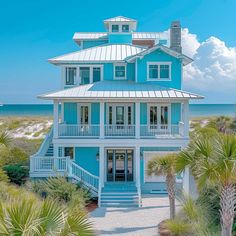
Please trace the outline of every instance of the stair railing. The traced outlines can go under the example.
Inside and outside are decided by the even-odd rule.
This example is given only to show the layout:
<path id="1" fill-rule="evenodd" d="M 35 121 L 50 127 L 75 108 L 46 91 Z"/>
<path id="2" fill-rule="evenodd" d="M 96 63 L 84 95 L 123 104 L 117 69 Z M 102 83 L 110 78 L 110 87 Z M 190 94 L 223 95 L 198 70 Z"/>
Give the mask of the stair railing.
<path id="1" fill-rule="evenodd" d="M 51 128 L 49 132 L 46 136 L 39 149 L 38 152 L 33 155 L 32 156 L 32 157 L 39 156 L 44 156 L 46 153 L 52 140 L 53 132 L 53 128 Z"/>
<path id="2" fill-rule="evenodd" d="M 98 193 L 99 185 L 99 177 L 92 174 L 86 170 L 81 167 L 71 160 L 69 160 L 68 167 L 68 172 L 69 176 L 77 180 L 78 181 L 80 181 L 86 186 L 90 189 L 97 193 Z"/>

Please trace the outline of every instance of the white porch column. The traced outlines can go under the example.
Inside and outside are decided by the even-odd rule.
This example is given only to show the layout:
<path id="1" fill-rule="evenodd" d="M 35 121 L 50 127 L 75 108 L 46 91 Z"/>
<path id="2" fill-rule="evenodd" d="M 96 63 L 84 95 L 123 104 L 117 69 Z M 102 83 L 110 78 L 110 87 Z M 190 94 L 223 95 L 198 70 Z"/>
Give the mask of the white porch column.
<path id="1" fill-rule="evenodd" d="M 189 135 L 189 105 L 188 101 L 187 101 L 183 103 L 183 120 L 184 126 L 184 130 L 183 134 L 184 132 L 184 137 L 188 137 Z"/>
<path id="2" fill-rule="evenodd" d="M 138 145 L 135 149 L 135 172 L 136 186 L 138 189 L 139 191 L 140 187 L 140 148 Z"/>
<path id="3" fill-rule="evenodd" d="M 99 149 L 99 179 L 100 189 L 104 186 L 105 176 L 105 157 L 104 146 L 100 146 Z"/>
<path id="4" fill-rule="evenodd" d="M 100 102 L 100 138 L 103 139 L 104 137 L 104 109 L 105 111 L 104 106 L 104 102 Z"/>
<path id="5" fill-rule="evenodd" d="M 58 138 L 58 133 L 59 117 L 59 102 L 55 100 L 54 99 L 53 114 L 54 119 L 53 126 L 53 134 L 54 138 Z"/>
<path id="6" fill-rule="evenodd" d="M 186 167 L 183 174 L 183 191 L 188 195 L 194 199 L 196 199 L 198 196 L 198 192 L 197 188 L 193 175 L 192 175 L 190 170 L 189 167 Z"/>
<path id="7" fill-rule="evenodd" d="M 59 157 L 59 145 L 55 144 L 53 146 L 53 153 L 54 157 Z"/>
<path id="8" fill-rule="evenodd" d="M 140 137 L 140 102 L 136 102 L 135 105 L 135 133 L 136 139 L 139 139 Z"/>

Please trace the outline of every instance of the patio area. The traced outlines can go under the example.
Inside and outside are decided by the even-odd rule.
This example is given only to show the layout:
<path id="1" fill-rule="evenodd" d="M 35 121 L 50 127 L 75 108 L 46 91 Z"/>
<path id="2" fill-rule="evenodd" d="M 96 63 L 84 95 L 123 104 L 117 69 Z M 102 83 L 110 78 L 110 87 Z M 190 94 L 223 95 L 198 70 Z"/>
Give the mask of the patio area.
<path id="1" fill-rule="evenodd" d="M 108 235 L 137 236 L 157 236 L 157 225 L 163 220 L 169 218 L 169 204 L 167 196 L 153 195 L 146 195 L 142 196 L 143 208 L 98 208 L 90 214 L 91 216 L 90 218 L 94 225 L 97 235 L 101 235 L 104 236 Z"/>

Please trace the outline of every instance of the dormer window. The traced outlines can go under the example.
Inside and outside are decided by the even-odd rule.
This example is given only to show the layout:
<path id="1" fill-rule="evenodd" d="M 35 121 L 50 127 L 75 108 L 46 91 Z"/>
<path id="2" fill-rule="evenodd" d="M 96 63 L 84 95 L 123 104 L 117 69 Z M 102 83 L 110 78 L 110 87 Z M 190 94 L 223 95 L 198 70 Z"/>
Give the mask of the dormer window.
<path id="1" fill-rule="evenodd" d="M 122 32 L 129 32 L 129 25 L 122 25 Z"/>
<path id="2" fill-rule="evenodd" d="M 148 62 L 147 67 L 147 80 L 155 81 L 166 80 L 171 80 L 171 63 L 169 62 Z"/>
<path id="3" fill-rule="evenodd" d="M 76 68 L 74 67 L 66 67 L 66 72 L 65 85 L 70 85 L 68 86 L 72 85 L 75 85 L 76 77 Z"/>
<path id="4" fill-rule="evenodd" d="M 112 25 L 112 32 L 119 32 L 119 25 Z"/>

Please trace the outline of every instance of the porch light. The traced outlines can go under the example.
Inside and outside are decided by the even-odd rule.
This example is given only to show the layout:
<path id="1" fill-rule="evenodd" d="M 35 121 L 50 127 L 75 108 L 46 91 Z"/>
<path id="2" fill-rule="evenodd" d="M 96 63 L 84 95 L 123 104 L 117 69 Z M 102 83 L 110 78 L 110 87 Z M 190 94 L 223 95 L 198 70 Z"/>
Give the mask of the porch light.
<path id="1" fill-rule="evenodd" d="M 99 150 L 96 154 L 96 160 L 99 161 Z"/>

